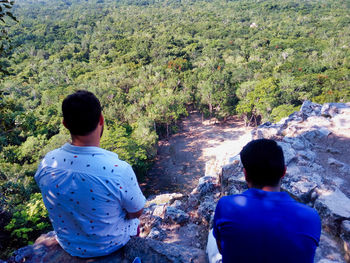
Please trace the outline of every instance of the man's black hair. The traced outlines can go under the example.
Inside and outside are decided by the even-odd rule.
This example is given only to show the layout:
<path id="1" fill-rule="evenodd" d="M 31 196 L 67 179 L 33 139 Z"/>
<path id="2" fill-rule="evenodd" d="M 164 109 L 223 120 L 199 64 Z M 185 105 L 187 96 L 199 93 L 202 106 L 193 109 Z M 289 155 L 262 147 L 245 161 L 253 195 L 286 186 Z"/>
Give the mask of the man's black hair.
<path id="1" fill-rule="evenodd" d="M 93 93 L 83 90 L 79 90 L 74 93 L 70 95 L 65 98 L 62 104 L 63 119 L 68 129 L 72 135 L 78 135 L 83 136 L 87 135 L 93 131 L 97 126 L 100 118 L 101 112 L 101 105 L 99 101 Z"/>
<path id="2" fill-rule="evenodd" d="M 282 149 L 274 140 L 264 139 L 258 139 L 250 142 L 244 147 L 240 153 L 241 162 L 246 171 L 248 179 L 252 184 L 252 185 L 257 187 L 272 186 L 277 186 L 281 178 L 283 177 L 285 169 L 284 157 Z"/>

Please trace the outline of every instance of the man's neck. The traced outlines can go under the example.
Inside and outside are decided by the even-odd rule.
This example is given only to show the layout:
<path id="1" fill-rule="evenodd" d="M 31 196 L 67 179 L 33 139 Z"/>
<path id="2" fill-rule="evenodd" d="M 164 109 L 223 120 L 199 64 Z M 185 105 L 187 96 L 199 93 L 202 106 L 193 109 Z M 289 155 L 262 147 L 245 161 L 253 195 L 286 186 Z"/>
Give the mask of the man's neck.
<path id="1" fill-rule="evenodd" d="M 248 188 L 254 188 L 269 192 L 279 192 L 281 191 L 280 184 L 279 184 L 276 186 L 262 186 L 264 187 L 255 186 L 248 182 L 247 185 L 248 183 Z"/>
<path id="2" fill-rule="evenodd" d="M 92 135 L 84 136 L 80 136 L 72 135 L 72 145 L 81 147 L 85 147 L 92 146 L 99 147 L 100 145 L 100 138 L 96 136 L 90 136 Z"/>
<path id="3" fill-rule="evenodd" d="M 269 192 L 280 192 L 281 188 L 280 190 L 280 186 L 265 186 L 259 189 L 261 189 L 261 190 Z"/>

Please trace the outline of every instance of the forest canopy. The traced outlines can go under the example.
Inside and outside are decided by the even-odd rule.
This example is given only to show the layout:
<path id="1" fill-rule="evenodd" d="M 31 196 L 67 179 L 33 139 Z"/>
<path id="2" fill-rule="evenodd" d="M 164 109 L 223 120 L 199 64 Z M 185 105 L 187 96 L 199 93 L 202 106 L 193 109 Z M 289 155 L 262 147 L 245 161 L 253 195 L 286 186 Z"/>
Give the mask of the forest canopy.
<path id="1" fill-rule="evenodd" d="M 3 253 L 0 257 L 5 257 L 10 251 L 33 241 L 40 233 L 48 230 L 50 225 L 33 178 L 39 160 L 44 154 L 69 140 L 69 135 L 61 123 L 61 102 L 65 96 L 79 89 L 86 89 L 95 93 L 101 101 L 106 122 L 106 129 L 101 146 L 118 154 L 120 158 L 131 163 L 138 175 L 145 174 L 156 154 L 156 142 L 160 136 L 167 136 L 176 130 L 176 122 L 193 108 L 220 120 L 237 114 L 245 118 L 246 122 L 277 121 L 293 112 L 307 99 L 318 103 L 333 102 L 348 102 L 350 98 L 350 1 L 322 0 L 284 0 L 274 1 L 242 0 L 238 1 L 210 0 L 123 0 L 119 1 L 105 0 L 17 0 L 11 11 L 19 22 L 8 21 L 6 31 L 13 48 L 0 57 L 0 135 L 0 226 L 6 226 L 0 237 L 9 246 L 0 248 Z"/>

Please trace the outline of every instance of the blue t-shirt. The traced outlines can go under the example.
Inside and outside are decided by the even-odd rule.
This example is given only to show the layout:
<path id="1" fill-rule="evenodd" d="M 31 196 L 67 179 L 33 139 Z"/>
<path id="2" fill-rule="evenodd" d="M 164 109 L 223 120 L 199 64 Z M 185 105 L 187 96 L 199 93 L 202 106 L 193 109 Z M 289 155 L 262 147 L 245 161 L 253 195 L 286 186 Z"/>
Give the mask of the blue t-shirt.
<path id="1" fill-rule="evenodd" d="M 242 262 L 247 263 L 251 262 L 258 263 L 312 263 L 316 248 L 319 242 L 321 229 L 321 223 L 318 213 L 312 208 L 297 202 L 290 197 L 286 192 L 269 192 L 252 188 L 241 194 L 222 197 L 219 201 L 216 208 L 214 220 L 213 231 L 215 238 L 220 240 L 222 249 L 223 263 L 231 262 L 238 263 Z"/>

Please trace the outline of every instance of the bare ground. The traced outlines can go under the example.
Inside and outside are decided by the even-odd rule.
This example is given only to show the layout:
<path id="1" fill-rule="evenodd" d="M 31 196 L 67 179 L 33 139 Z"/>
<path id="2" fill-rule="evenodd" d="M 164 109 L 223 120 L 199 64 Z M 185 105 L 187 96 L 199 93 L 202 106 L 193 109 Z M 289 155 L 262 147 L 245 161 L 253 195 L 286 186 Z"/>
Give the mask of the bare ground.
<path id="1" fill-rule="evenodd" d="M 197 184 L 200 177 L 205 176 L 205 163 L 213 159 L 222 163 L 227 163 L 228 159 L 237 154 L 248 141 L 249 133 L 251 128 L 245 126 L 243 121 L 236 117 L 232 117 L 223 123 L 215 122 L 215 120 L 202 120 L 202 116 L 197 112 L 191 112 L 189 116 L 180 123 L 180 131 L 169 138 L 159 141 L 158 146 L 158 152 L 156 162 L 143 182 L 141 182 L 141 187 L 146 196 L 158 194 L 177 192 L 185 194 L 190 193 Z"/>

